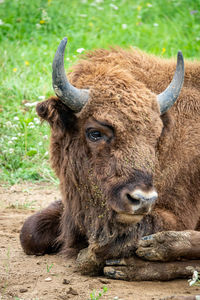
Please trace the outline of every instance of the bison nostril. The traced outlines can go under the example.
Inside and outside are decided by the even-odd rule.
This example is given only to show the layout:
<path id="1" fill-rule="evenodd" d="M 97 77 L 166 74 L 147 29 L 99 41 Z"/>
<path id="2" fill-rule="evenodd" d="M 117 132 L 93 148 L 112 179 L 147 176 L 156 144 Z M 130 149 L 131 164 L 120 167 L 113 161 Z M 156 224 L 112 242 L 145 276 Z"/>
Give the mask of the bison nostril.
<path id="1" fill-rule="evenodd" d="M 139 205 L 140 204 L 140 200 L 134 198 L 129 194 L 127 193 L 126 195 L 128 200 L 134 205 Z"/>

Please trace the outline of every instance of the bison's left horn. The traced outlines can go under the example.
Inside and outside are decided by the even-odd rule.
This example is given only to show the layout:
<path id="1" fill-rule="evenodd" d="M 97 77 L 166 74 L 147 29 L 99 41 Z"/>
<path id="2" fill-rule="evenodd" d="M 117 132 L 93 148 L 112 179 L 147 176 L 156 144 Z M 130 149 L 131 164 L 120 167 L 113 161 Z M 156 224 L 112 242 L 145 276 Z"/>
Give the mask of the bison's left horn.
<path id="1" fill-rule="evenodd" d="M 52 68 L 53 70 L 52 74 L 53 88 L 55 92 L 55 93 L 60 100 L 71 109 L 76 112 L 80 112 L 83 107 L 87 102 L 89 97 L 89 90 L 83 89 L 79 89 L 71 85 L 68 80 L 65 73 L 64 66 L 64 53 L 67 42 L 67 38 L 64 38 L 59 45 L 55 55 Z"/>
<path id="2" fill-rule="evenodd" d="M 171 82 L 164 92 L 163 92 L 157 96 L 157 99 L 160 106 L 160 109 L 161 115 L 167 111 L 175 102 L 178 97 L 182 87 L 184 80 L 184 63 L 183 56 L 181 51 L 178 51 L 177 58 L 177 64 L 175 73 L 173 78 Z"/>

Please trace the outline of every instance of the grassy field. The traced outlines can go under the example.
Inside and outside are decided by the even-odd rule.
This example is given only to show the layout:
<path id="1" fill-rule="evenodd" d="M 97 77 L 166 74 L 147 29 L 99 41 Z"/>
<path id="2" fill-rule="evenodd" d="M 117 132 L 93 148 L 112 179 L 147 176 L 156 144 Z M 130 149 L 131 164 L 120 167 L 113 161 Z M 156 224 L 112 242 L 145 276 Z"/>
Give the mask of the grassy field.
<path id="1" fill-rule="evenodd" d="M 73 1 L 63 0 L 0 0 L 0 63 L 1 67 L 0 78 L 0 162 L 1 166 L 0 177 L 0 182 L 13 184 L 22 180 L 49 180 L 57 182 L 49 166 L 48 157 L 48 146 L 49 128 L 45 123 L 41 126 L 35 111 L 35 103 L 53 94 L 51 83 L 51 65 L 55 51 L 61 39 L 65 36 L 69 39 L 65 59 L 66 70 L 79 56 L 81 51 L 102 47 L 102 48 L 117 45 L 124 47 L 132 46 L 140 48 L 150 53 L 165 57 L 176 56 L 177 50 L 182 49 L 185 58 L 191 59 L 200 57 L 200 0 L 159 0 L 155 1 L 145 0 L 92 0 Z"/>

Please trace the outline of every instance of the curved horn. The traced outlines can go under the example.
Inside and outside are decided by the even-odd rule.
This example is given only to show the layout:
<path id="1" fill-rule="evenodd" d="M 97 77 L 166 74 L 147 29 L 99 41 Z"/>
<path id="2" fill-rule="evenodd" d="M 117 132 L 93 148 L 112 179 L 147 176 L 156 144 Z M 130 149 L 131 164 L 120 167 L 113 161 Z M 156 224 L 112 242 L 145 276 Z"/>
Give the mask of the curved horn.
<path id="1" fill-rule="evenodd" d="M 53 69 L 52 76 L 52 83 L 55 93 L 60 100 L 71 109 L 76 112 L 80 112 L 83 107 L 87 102 L 89 97 L 89 90 L 83 89 L 79 89 L 71 85 L 68 80 L 65 73 L 64 66 L 64 53 L 67 42 L 67 38 L 64 38 L 60 43 L 56 52 L 53 62 L 52 69 Z"/>
<path id="2" fill-rule="evenodd" d="M 178 97 L 182 87 L 184 80 L 184 63 L 183 56 L 181 51 L 178 51 L 177 58 L 177 64 L 175 73 L 173 78 L 171 82 L 164 92 L 163 92 L 157 96 L 157 99 L 160 106 L 160 109 L 161 115 L 165 113 L 175 102 Z"/>

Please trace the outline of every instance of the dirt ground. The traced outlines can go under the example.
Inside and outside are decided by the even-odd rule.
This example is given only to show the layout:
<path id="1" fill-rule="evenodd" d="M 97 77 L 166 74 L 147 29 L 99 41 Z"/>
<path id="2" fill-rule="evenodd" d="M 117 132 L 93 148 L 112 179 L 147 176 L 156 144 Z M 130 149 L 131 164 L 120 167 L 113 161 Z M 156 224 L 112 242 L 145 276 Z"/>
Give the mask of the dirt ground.
<path id="1" fill-rule="evenodd" d="M 176 280 L 168 282 L 127 282 L 107 279 L 103 277 L 90 277 L 82 276 L 75 271 L 73 259 L 68 261 L 58 255 L 32 256 L 25 255 L 20 246 L 19 237 L 20 229 L 25 219 L 35 211 L 46 206 L 52 201 L 59 199 L 59 192 L 56 187 L 42 183 L 36 185 L 30 184 L 16 185 L 10 188 L 1 187 L 0 190 L 0 300 L 12 299 L 37 300 L 49 300 L 62 299 L 85 300 L 92 299 L 90 295 L 95 289 L 97 295 L 104 285 L 109 289 L 100 299 L 117 300 L 155 300 L 164 298 L 170 295 L 181 295 L 200 294 L 200 287 L 189 287 L 187 280 Z"/>

